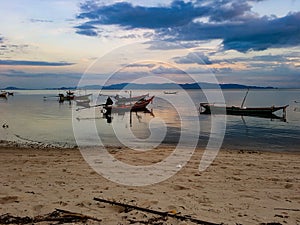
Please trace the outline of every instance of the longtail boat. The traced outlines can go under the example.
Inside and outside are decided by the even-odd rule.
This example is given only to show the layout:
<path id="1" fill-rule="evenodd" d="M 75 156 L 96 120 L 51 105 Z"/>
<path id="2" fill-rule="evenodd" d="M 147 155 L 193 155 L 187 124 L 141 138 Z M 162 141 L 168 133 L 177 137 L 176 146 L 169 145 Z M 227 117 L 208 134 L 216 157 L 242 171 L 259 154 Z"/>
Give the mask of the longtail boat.
<path id="1" fill-rule="evenodd" d="M 244 107 L 244 104 L 246 100 L 246 98 L 249 92 L 249 88 L 246 93 L 242 102 L 241 106 L 227 106 L 224 104 L 222 104 L 200 103 L 200 113 L 205 114 L 212 114 L 210 113 L 217 114 L 237 115 L 244 116 L 252 116 L 256 117 L 273 118 L 279 118 L 285 120 L 286 116 L 286 109 L 289 105 L 280 106 L 262 107 Z M 282 118 L 278 116 L 273 113 L 280 110 L 282 110 L 283 114 Z"/>
<path id="2" fill-rule="evenodd" d="M 177 94 L 177 91 L 164 91 L 164 94 Z"/>
<path id="3" fill-rule="evenodd" d="M 215 113 L 216 114 L 221 113 L 225 113 L 229 115 L 233 115 L 254 116 L 272 116 L 274 112 L 281 110 L 285 113 L 286 109 L 289 105 L 281 106 L 261 107 L 249 107 L 229 106 L 206 103 L 200 103 L 200 113 L 207 114 Z"/>
<path id="4" fill-rule="evenodd" d="M 126 104 L 108 105 L 109 106 L 104 105 L 103 108 L 105 112 L 104 113 L 108 112 L 108 113 L 112 112 L 112 113 L 116 112 L 133 111 L 140 111 L 145 110 L 148 105 L 152 102 L 155 96 L 153 96 L 147 99 L 144 98 L 138 101 L 133 104 Z"/>
<path id="5" fill-rule="evenodd" d="M 93 95 L 91 94 L 88 94 L 84 95 L 74 95 L 74 100 L 83 100 L 81 101 L 85 100 L 89 100 L 89 97 Z"/>
<path id="6" fill-rule="evenodd" d="M 132 102 L 136 102 L 143 99 L 150 96 L 148 95 L 150 94 L 146 94 L 144 95 L 136 96 L 128 97 L 130 98 L 119 96 L 121 95 L 117 95 L 114 97 L 116 100 L 116 104 L 123 104 Z"/>
<path id="7" fill-rule="evenodd" d="M 74 92 L 68 91 L 67 90 L 66 95 L 60 93 L 59 95 L 58 93 L 59 101 L 61 102 L 65 101 L 78 100 L 89 100 L 89 97 L 93 95 L 92 94 L 80 95 L 74 95 Z"/>

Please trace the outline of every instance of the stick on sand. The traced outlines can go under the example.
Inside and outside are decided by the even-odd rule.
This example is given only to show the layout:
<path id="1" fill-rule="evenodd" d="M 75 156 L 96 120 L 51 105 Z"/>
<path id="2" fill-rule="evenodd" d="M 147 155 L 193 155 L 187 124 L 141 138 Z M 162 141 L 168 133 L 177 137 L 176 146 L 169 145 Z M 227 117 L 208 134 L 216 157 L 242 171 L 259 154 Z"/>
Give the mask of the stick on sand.
<path id="1" fill-rule="evenodd" d="M 94 198 L 95 201 L 97 201 L 110 204 L 132 209 L 158 215 L 162 216 L 166 216 L 175 218 L 181 220 L 188 220 L 197 224 L 208 225 L 222 225 L 217 223 L 209 222 L 193 218 L 189 217 L 191 216 L 186 216 L 182 215 L 174 214 L 167 212 L 158 211 L 146 208 L 139 207 L 134 205 L 124 204 L 126 203 L 121 203 L 113 201 L 103 199 L 99 198 Z"/>

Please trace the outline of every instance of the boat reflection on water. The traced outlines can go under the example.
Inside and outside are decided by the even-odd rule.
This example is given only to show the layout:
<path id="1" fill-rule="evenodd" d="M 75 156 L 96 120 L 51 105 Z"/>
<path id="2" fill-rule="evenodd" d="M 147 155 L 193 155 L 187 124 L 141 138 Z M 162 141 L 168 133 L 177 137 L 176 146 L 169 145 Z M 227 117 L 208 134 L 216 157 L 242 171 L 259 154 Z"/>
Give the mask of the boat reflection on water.
<path id="1" fill-rule="evenodd" d="M 127 111 L 122 110 L 118 110 L 114 109 L 108 110 L 102 109 L 101 112 L 103 115 L 102 119 L 103 118 L 105 118 L 107 122 L 107 123 L 111 123 L 114 116 L 112 115 L 121 116 L 125 116 L 125 113 L 129 113 L 130 123 L 130 127 L 132 127 L 132 119 L 133 113 L 138 119 L 140 123 L 141 116 L 140 114 L 142 113 L 152 115 L 150 116 L 155 117 L 153 111 L 153 109 L 149 110 L 148 108 L 143 108 L 145 109 L 139 109 Z"/>
<path id="2" fill-rule="evenodd" d="M 129 113 L 130 121 L 130 127 L 132 127 L 132 114 L 136 115 L 136 116 L 139 120 L 141 117 L 140 113 L 149 114 L 153 117 L 155 117 L 153 113 L 153 109 L 150 110 L 147 108 L 148 104 L 152 102 L 154 98 L 154 96 L 151 97 L 147 99 L 144 98 L 134 103 L 129 102 L 129 104 L 117 104 L 113 105 L 101 104 L 92 106 L 90 105 L 90 101 L 76 101 L 76 105 L 84 108 L 80 108 L 76 110 L 78 111 L 84 109 L 94 108 L 96 107 L 100 107 L 100 112 L 103 116 L 99 118 L 106 119 L 107 124 L 108 123 L 112 123 L 113 117 L 116 116 L 120 117 L 124 117 L 126 113 Z M 82 120 L 83 119 L 77 118 L 78 121 Z M 89 119 L 87 118 L 82 118 L 84 119 Z M 94 118 L 89 118 L 92 119 Z"/>

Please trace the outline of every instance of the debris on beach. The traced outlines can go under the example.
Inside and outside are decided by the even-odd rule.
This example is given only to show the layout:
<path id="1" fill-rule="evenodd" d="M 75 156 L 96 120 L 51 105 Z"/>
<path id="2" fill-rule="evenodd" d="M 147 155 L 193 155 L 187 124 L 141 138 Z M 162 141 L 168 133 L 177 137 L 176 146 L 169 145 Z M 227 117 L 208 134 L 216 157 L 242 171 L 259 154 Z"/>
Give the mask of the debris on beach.
<path id="1" fill-rule="evenodd" d="M 147 208 L 140 207 L 135 205 L 125 204 L 127 203 L 122 203 L 115 201 L 108 200 L 100 198 L 94 198 L 94 200 L 100 202 L 118 206 L 126 208 L 125 209 L 125 211 L 133 210 L 137 210 L 139 211 L 157 215 L 161 216 L 161 218 L 165 218 L 169 217 L 177 219 L 183 221 L 189 221 L 197 224 L 208 225 L 220 225 L 222 224 L 211 222 L 210 222 L 194 218 L 190 217 L 192 216 L 185 215 L 181 215 L 175 211 L 167 212 L 169 211 L 163 212 L 165 211 L 159 211 Z"/>
<path id="2" fill-rule="evenodd" d="M 64 210 L 60 209 L 54 209 L 56 210 L 48 214 L 35 216 L 36 217 L 30 217 L 26 216 L 24 217 L 14 216 L 10 214 L 4 214 L 0 216 L 0 224 L 29 224 L 41 222 L 53 222 L 55 221 L 61 223 L 70 223 L 81 222 L 85 223 L 87 220 L 91 220 L 101 222 L 102 220 L 97 218 L 86 215 L 79 213 Z"/>

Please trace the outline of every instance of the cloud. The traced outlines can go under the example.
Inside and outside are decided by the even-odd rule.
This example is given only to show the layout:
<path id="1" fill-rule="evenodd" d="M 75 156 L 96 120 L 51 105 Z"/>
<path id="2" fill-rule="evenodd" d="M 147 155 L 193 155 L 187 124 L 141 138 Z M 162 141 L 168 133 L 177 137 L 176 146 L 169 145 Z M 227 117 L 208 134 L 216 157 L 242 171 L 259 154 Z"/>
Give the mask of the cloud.
<path id="1" fill-rule="evenodd" d="M 20 66 L 18 65 L 27 66 L 63 66 L 74 65 L 74 63 L 64 62 L 52 62 L 40 61 L 36 61 L 18 60 L 0 60 L 0 65 L 5 65 Z"/>
<path id="2" fill-rule="evenodd" d="M 185 74 L 187 73 L 182 70 L 176 68 L 172 68 L 163 66 L 158 66 L 158 67 L 151 70 L 150 72 L 154 74 L 160 75 L 167 74 Z"/>
<path id="3" fill-rule="evenodd" d="M 299 68 L 294 67 L 290 65 L 281 64 L 277 67 L 271 70 L 262 70 L 261 67 L 253 69 L 238 71 L 233 71 L 227 74 L 225 73 L 215 74 L 220 82 L 229 83 L 237 83 L 241 84 L 265 86 L 281 87 L 286 88 L 286 87 L 295 88 L 299 88 L 300 79 L 299 72 Z"/>
<path id="4" fill-rule="evenodd" d="M 73 27 L 76 28 L 76 33 L 81 35 L 92 36 L 97 36 L 98 34 L 97 30 L 96 32 L 96 27 L 88 23 L 86 23 Z"/>
<path id="5" fill-rule="evenodd" d="M 300 12 L 291 13 L 281 18 L 260 16 L 252 11 L 252 3 L 262 1 L 260 0 L 247 0 L 243 1 L 233 0 L 221 0 L 217 1 L 199 0 L 192 1 L 174 0 L 168 5 L 161 5 L 156 7 L 138 6 L 133 5 L 127 2 L 119 2 L 107 5 L 99 4 L 93 1 L 87 1 L 80 5 L 80 12 L 77 16 L 77 19 L 84 22 L 94 26 L 77 28 L 77 33 L 92 36 L 96 36 L 98 27 L 106 25 L 116 25 L 124 29 L 132 29 L 143 28 L 153 30 L 155 34 L 153 38 L 160 40 L 173 41 L 203 41 L 215 39 L 222 39 L 222 46 L 224 50 L 228 50 L 232 49 L 241 52 L 246 52 L 250 50 L 258 51 L 273 48 L 290 47 L 300 45 Z"/>
<path id="6" fill-rule="evenodd" d="M 55 79 L 64 77 L 66 78 L 79 80 L 82 76 L 82 74 L 80 73 L 41 73 L 30 73 L 19 70 L 7 70 L 6 72 L 2 72 L 1 75 L 2 76 L 13 78 L 37 78 L 41 79 L 46 78 L 51 78 Z"/>
<path id="7" fill-rule="evenodd" d="M 194 63 L 202 65 L 209 65 L 213 64 L 211 60 L 202 52 L 192 52 L 185 56 L 179 57 L 177 57 L 173 58 L 176 63 L 181 64 L 192 64 Z"/>
<path id="8" fill-rule="evenodd" d="M 278 66 L 282 64 L 287 64 L 298 65 L 300 61 L 300 52 L 287 52 L 289 53 L 275 55 L 271 54 L 254 56 L 252 57 L 238 57 L 230 59 L 229 61 L 233 63 L 238 62 L 247 62 L 248 65 L 265 65 L 272 66 L 270 65 Z"/>
<path id="9" fill-rule="evenodd" d="M 152 68 L 155 67 L 156 64 L 148 63 L 136 63 L 132 64 L 128 64 L 127 66 L 127 64 L 121 65 L 125 67 L 140 68 L 144 67 L 148 68 Z"/>
<path id="10" fill-rule="evenodd" d="M 238 21 L 243 20 L 246 18 L 251 18 L 256 17 L 255 13 L 251 12 L 251 10 L 252 6 L 248 3 L 251 1 L 240 1 L 226 0 L 223 0 L 219 1 L 215 1 L 210 4 L 210 10 L 208 14 L 210 23 L 211 22 L 215 22 L 232 21 Z"/>
<path id="11" fill-rule="evenodd" d="M 98 36 L 98 33 L 92 29 L 80 29 L 75 32 L 78 34 L 88 36 L 93 36 L 91 37 L 95 36 Z"/>
<path id="12" fill-rule="evenodd" d="M 30 73 L 19 71 L 12 71 L 10 70 L 5 72 L 1 72 L 0 77 L 1 83 L 1 87 L 4 88 L 8 86 L 11 86 L 27 88 L 32 88 L 36 89 L 41 88 L 57 87 L 68 86 L 77 86 L 78 82 L 79 82 L 81 77 L 82 77 L 82 74 L 78 73 Z"/>
<path id="13" fill-rule="evenodd" d="M 90 20 L 93 24 L 104 25 L 112 25 L 116 24 L 128 28 L 150 28 L 152 29 L 165 27 L 165 28 L 177 26 L 181 26 L 187 24 L 195 18 L 204 14 L 206 7 L 195 7 L 192 2 L 186 2 L 179 0 L 174 0 L 169 7 L 154 7 L 134 6 L 130 3 L 126 2 L 119 2 L 109 5 L 98 5 L 91 1 L 87 1 L 79 6 L 82 12 L 76 17 L 79 19 L 86 19 Z"/>
<path id="14" fill-rule="evenodd" d="M 35 23 L 52 23 L 55 21 L 51 20 L 39 19 L 30 19 L 30 22 Z"/>
<path id="15" fill-rule="evenodd" d="M 26 44 L 11 44 L 8 39 L 1 36 L 1 33 L 0 36 L 0 55 L 3 56 L 5 55 L 7 57 L 12 55 L 13 54 L 18 54 L 22 53 L 22 54 L 26 53 L 29 48 L 30 50 L 30 46 Z"/>
<path id="16" fill-rule="evenodd" d="M 6 71 L 8 72 L 6 73 L 10 74 L 14 74 L 15 75 L 16 74 L 23 75 L 26 73 L 24 71 L 11 69 Z"/>
<path id="17" fill-rule="evenodd" d="M 14 44 L 10 44 L 4 43 L 2 41 L 2 45 L 0 45 L 0 55 L 2 55 L 14 53 L 25 53 L 25 52 L 29 47 L 29 45 L 23 44 L 18 45 Z"/>
<path id="18" fill-rule="evenodd" d="M 159 36 L 162 37 L 172 37 L 168 40 L 182 40 L 189 41 L 215 39 L 222 39 L 223 49 L 228 50 L 233 49 L 242 52 L 246 52 L 250 50 L 256 50 L 254 51 L 264 50 L 271 48 L 288 47 L 300 45 L 300 12 L 294 13 L 281 18 L 273 18 L 263 17 L 249 20 L 245 22 L 235 23 L 229 22 L 231 23 L 212 24 L 208 23 L 192 23 L 185 27 L 180 27 L 167 30 L 165 29 L 160 31 Z"/>
<path id="19" fill-rule="evenodd" d="M 205 41 L 178 41 L 174 42 L 164 41 L 148 41 L 144 43 L 146 44 L 150 44 L 150 47 L 147 49 L 154 50 L 165 50 L 182 49 L 188 49 L 198 47 L 202 44 L 207 42 Z"/>

